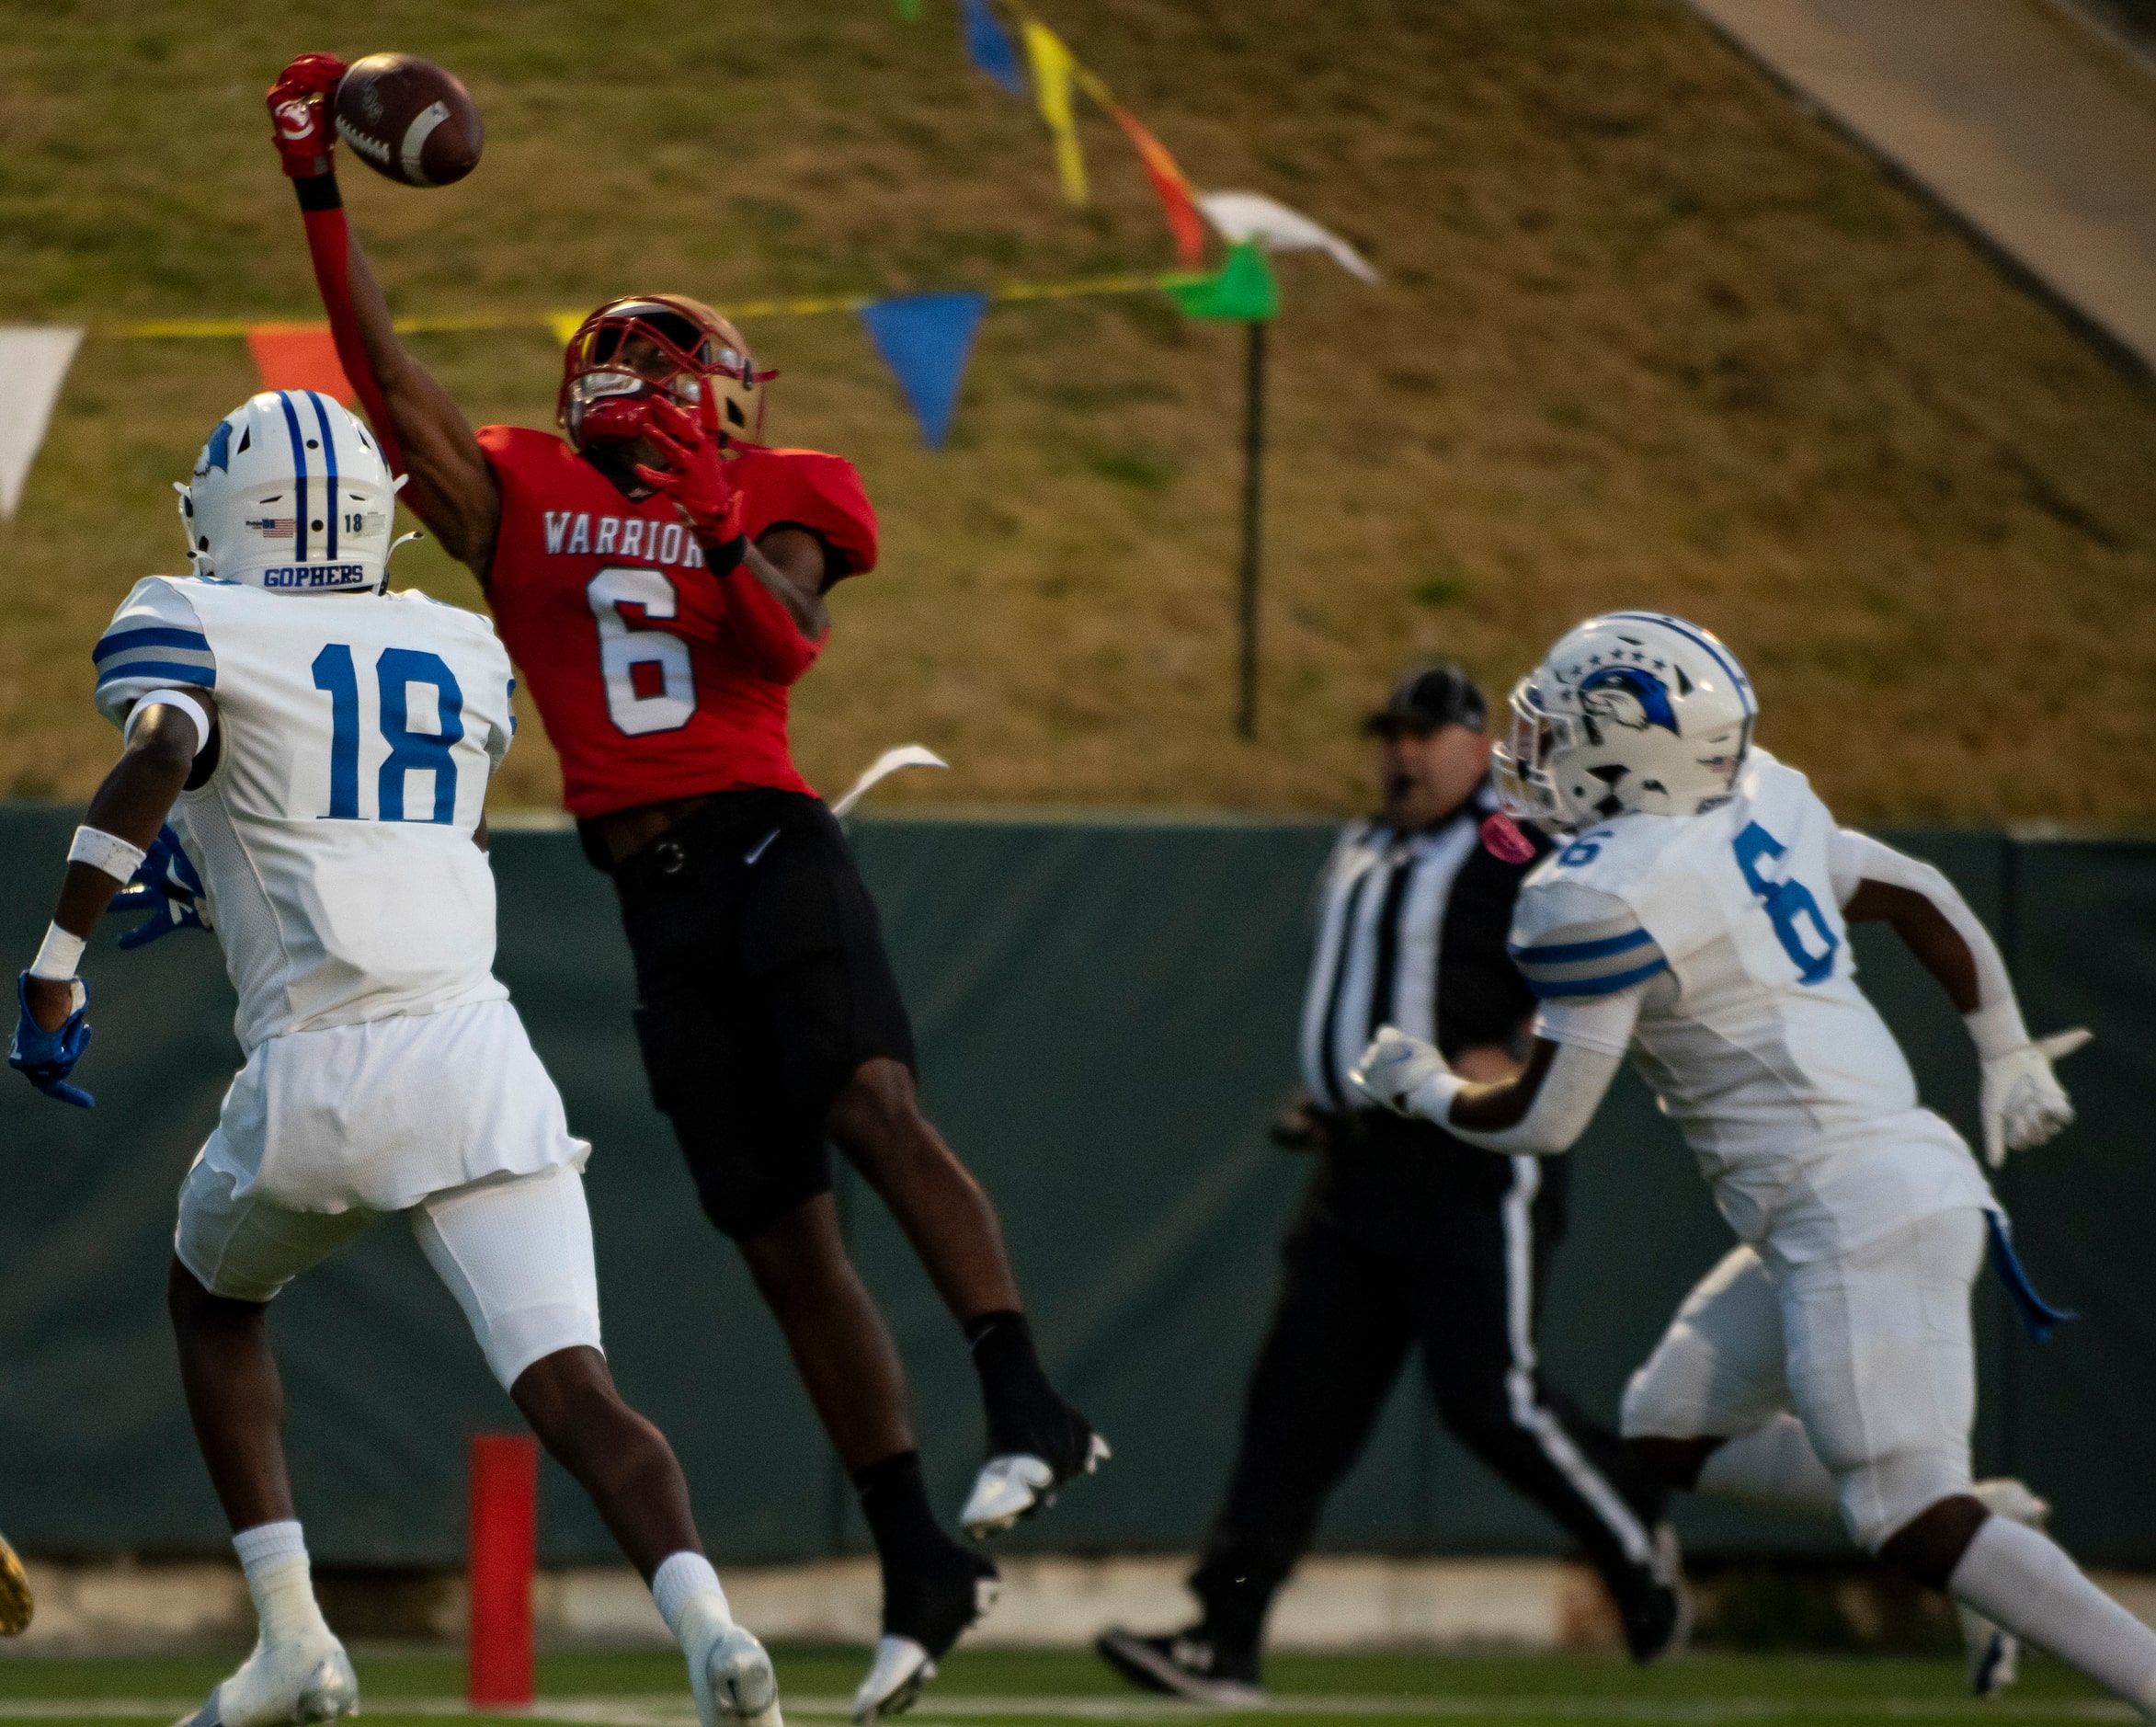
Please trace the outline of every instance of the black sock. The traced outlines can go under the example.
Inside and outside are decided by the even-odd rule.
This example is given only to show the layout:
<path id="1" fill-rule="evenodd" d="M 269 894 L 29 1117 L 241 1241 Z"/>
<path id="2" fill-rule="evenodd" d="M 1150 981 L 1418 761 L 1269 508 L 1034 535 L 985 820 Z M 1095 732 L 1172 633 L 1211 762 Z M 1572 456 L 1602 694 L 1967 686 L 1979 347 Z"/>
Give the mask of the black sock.
<path id="1" fill-rule="evenodd" d="M 1039 1442 L 1034 1430 L 1055 1420 L 1062 1402 L 1051 1386 L 1038 1358 L 1026 1316 L 1017 1310 L 1001 1310 L 979 1315 L 965 1324 L 964 1332 L 980 1381 L 987 1416 L 991 1452 L 998 1453 Z"/>
<path id="2" fill-rule="evenodd" d="M 865 1519 L 886 1573 L 919 1570 L 952 1544 L 938 1524 L 930 1505 L 918 1451 L 897 1453 L 851 1473 Z"/>

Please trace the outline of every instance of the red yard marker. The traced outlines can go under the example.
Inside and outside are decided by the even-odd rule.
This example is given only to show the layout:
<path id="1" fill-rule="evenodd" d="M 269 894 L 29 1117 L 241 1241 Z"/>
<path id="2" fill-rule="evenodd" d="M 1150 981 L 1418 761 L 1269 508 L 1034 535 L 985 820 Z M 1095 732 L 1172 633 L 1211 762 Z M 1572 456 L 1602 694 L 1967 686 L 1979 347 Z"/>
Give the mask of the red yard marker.
<path id="1" fill-rule="evenodd" d="M 469 1549 L 468 1701 L 474 1710 L 528 1706 L 534 1697 L 532 1595 L 536 1538 L 537 1446 L 530 1435 L 481 1435 L 472 1440 Z"/>

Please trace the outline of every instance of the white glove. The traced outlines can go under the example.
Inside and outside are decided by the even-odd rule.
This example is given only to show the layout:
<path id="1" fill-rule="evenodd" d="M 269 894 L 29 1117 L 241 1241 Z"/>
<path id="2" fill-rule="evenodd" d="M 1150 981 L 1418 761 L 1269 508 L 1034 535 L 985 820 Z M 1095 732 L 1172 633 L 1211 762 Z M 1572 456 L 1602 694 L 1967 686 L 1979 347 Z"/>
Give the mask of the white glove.
<path id="1" fill-rule="evenodd" d="M 1372 1103 L 1403 1115 L 1411 1115 L 1406 1101 L 1428 1081 L 1451 1070 L 1434 1047 L 1389 1025 L 1382 1028 L 1348 1075 L 1349 1085 Z"/>
<path id="2" fill-rule="evenodd" d="M 2008 1151 L 2032 1149 L 2049 1140 L 2075 1119 L 2075 1111 L 2053 1071 L 2053 1062 L 2082 1047 L 2093 1035 L 2082 1027 L 2042 1038 L 1982 1062 L 1979 1101 L 1986 1161 L 1994 1170 L 2003 1164 Z"/>

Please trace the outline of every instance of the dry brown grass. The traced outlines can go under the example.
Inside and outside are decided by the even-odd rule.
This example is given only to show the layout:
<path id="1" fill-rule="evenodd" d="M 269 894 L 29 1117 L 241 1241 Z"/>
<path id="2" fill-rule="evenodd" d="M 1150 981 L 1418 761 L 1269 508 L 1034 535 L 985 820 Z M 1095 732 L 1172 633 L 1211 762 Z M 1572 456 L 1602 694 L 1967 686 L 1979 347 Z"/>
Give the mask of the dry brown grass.
<path id="1" fill-rule="evenodd" d="M 1856 818 L 2143 826 L 2156 817 L 2156 769 L 2138 726 L 2156 669 L 2156 407 L 1857 154 L 1808 121 L 1672 0 L 1098 0 L 1046 9 L 1204 185 L 1270 189 L 1364 243 L 1387 279 L 1368 290 L 1312 257 L 1283 260 L 1288 311 L 1277 332 L 1261 740 L 1230 738 L 1239 332 L 1181 323 L 1153 300 L 998 307 L 987 321 L 951 449 L 929 454 L 851 319 L 769 320 L 751 333 L 783 369 L 773 430 L 855 458 L 884 515 L 884 572 L 840 590 L 835 642 L 799 694 L 796 742 L 811 778 L 833 785 L 884 743 L 918 738 L 957 764 L 896 796 L 1337 811 L 1365 795 L 1354 721 L 1409 654 L 1453 654 L 1498 688 L 1578 614 L 1622 603 L 1677 609 L 1723 632 L 1757 674 L 1768 741 Z M 463 188 L 413 194 L 349 170 L 348 197 L 402 311 L 573 306 L 642 285 L 679 285 L 723 303 L 777 293 L 983 284 L 1167 263 L 1151 197 L 1111 129 L 1087 120 L 1098 205 L 1067 212 L 1032 115 L 963 64 L 950 0 L 909 29 L 879 0 L 442 7 L 131 6 L 0 5 L 0 261 L 14 320 L 307 313 L 313 301 L 298 225 L 262 138 L 258 91 L 290 51 L 404 47 L 462 73 L 487 115 L 488 159 Z M 87 644 L 133 578 L 177 561 L 168 491 L 210 423 L 252 383 L 238 343 L 129 343 L 97 335 L 80 358 L 17 523 L 0 532 L 2 790 L 81 795 L 112 748 L 87 704 Z M 473 418 L 546 423 L 556 360 L 542 336 L 424 338 Z M 529 726 L 505 801 L 550 802 L 553 764 Z M 463 574 L 428 553 L 409 571 L 433 591 L 472 601 Z"/>

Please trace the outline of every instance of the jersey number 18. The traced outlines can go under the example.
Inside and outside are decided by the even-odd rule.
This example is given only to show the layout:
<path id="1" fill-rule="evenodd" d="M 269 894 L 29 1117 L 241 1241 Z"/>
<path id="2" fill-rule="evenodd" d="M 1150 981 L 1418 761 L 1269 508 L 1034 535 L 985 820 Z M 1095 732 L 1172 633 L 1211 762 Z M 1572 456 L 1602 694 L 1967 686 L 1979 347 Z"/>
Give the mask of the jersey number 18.
<path id="1" fill-rule="evenodd" d="M 451 748 L 463 738 L 462 689 L 447 662 L 432 652 L 394 646 L 382 649 L 376 661 L 380 729 L 391 751 L 379 769 L 376 818 L 384 821 L 405 821 L 405 775 L 410 769 L 433 771 L 433 813 L 414 818 L 443 824 L 453 822 L 458 776 Z M 359 763 L 360 749 L 359 693 L 353 653 L 349 644 L 325 645 L 312 662 L 314 687 L 332 697 L 332 738 L 328 819 L 361 819 L 359 805 Z M 437 731 L 422 732 L 410 729 L 409 688 L 413 684 L 428 684 L 437 691 Z"/>

